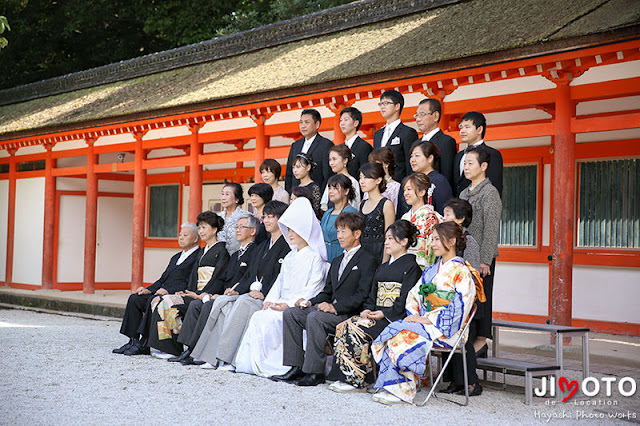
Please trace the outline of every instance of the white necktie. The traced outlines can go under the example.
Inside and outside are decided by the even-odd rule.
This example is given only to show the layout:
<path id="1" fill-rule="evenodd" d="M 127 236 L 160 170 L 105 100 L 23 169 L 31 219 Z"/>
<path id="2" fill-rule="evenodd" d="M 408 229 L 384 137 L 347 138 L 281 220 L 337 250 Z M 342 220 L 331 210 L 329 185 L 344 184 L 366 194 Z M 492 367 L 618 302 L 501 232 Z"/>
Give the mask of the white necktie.
<path id="1" fill-rule="evenodd" d="M 390 137 L 391 131 L 390 133 L 390 128 L 389 126 L 385 126 L 385 128 L 381 143 L 382 148 L 383 147 L 387 146 Z"/>

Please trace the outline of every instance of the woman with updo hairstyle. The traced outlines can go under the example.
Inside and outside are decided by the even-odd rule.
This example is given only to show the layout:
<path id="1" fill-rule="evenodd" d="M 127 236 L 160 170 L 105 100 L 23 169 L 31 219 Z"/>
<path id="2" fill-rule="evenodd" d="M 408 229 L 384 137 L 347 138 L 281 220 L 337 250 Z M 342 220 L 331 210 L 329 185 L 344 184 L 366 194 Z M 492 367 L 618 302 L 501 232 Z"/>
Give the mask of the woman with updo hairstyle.
<path id="1" fill-rule="evenodd" d="M 321 201 L 322 193 L 318 184 L 311 179 L 310 174 L 317 166 L 310 157 L 304 154 L 298 154 L 295 158 L 292 168 L 293 176 L 301 182 L 298 186 L 308 188 L 311 192 L 313 198 L 311 200 L 313 209 L 316 214 L 318 220 L 321 220 L 323 213 L 321 206 Z"/>
<path id="2" fill-rule="evenodd" d="M 402 217 L 402 219 L 408 220 L 418 228 L 419 232 L 418 244 L 409 250 L 415 255 L 418 263 L 422 269 L 433 264 L 435 260 L 431 242 L 433 227 L 442 221 L 442 217 L 434 211 L 433 207 L 429 202 L 429 196 L 431 185 L 429 177 L 422 173 L 414 173 L 406 178 L 402 185 L 404 198 L 411 208 Z"/>
<path id="3" fill-rule="evenodd" d="M 453 222 L 445 222 L 434 226 L 433 248 L 438 259 L 435 264 L 425 269 L 420 280 L 410 291 L 407 297 L 405 307 L 407 314 L 405 318 L 394 321 L 385 328 L 372 344 L 373 357 L 379 365 L 379 374 L 374 387 L 383 391 L 373 395 L 373 400 L 385 404 L 412 403 L 417 391 L 418 378 L 424 375 L 428 365 L 428 354 L 432 347 L 452 347 L 462 331 L 477 297 L 481 302 L 484 298 L 482 280 L 477 271 L 459 256 L 465 250 L 466 242 L 461 227 Z M 469 366 L 469 378 L 472 388 L 469 395 L 479 395 L 482 391 L 475 373 L 475 364 Z"/>
<path id="4" fill-rule="evenodd" d="M 350 179 L 346 176 L 342 174 L 337 174 L 329 178 L 327 186 L 329 199 L 334 206 L 330 208 L 324 213 L 321 222 L 321 226 L 323 235 L 327 250 L 327 255 L 329 264 L 336 257 L 340 255 L 343 251 L 338 240 L 335 224 L 336 218 L 343 212 L 351 212 L 355 213 L 359 212 L 349 203 L 354 197 L 354 190 Z"/>
<path id="5" fill-rule="evenodd" d="M 417 140 L 411 147 L 410 165 L 414 173 L 418 172 L 426 174 L 429 178 L 433 188 L 431 196 L 432 198 L 432 204 L 435 210 L 441 215 L 443 214 L 444 205 L 452 196 L 452 190 L 449 182 L 445 176 L 439 173 L 440 167 L 440 150 L 432 143 L 427 141 Z"/>
<path id="6" fill-rule="evenodd" d="M 360 170 L 360 186 L 363 192 L 367 194 L 367 199 L 361 202 L 359 210 L 365 221 L 365 227 L 360 241 L 363 248 L 373 255 L 381 263 L 388 261 L 387 255 L 383 253 L 384 239 L 384 232 L 393 222 L 395 218 L 395 211 L 392 202 L 381 195 L 386 190 L 385 173 L 382 165 L 377 163 L 365 163 Z"/>
<path id="7" fill-rule="evenodd" d="M 399 183 L 392 179 L 396 168 L 394 154 L 389 146 L 376 149 L 371 152 L 368 157 L 368 161 L 378 163 L 382 165 L 385 173 L 386 190 L 381 194 L 386 198 L 392 201 L 394 205 L 394 209 L 397 211 L 398 196 L 401 186 Z"/>
<path id="8" fill-rule="evenodd" d="M 268 183 L 256 183 L 249 188 L 248 192 L 251 203 L 254 209 L 253 215 L 258 219 L 259 223 L 256 233 L 255 240 L 255 244 L 258 245 L 267 239 L 269 236 L 264 226 L 262 216 L 263 218 L 263 209 L 266 204 L 271 201 L 274 194 L 273 188 Z"/>
<path id="9" fill-rule="evenodd" d="M 371 291 L 359 316 L 355 316 L 337 325 L 334 346 L 334 360 L 331 371 L 327 379 L 337 381 L 329 387 L 336 392 L 363 392 L 366 387 L 373 382 L 372 361 L 369 350 L 371 343 L 390 322 L 406 317 L 405 307 L 407 294 L 420 278 L 421 272 L 414 255 L 407 252 L 408 248 L 416 243 L 419 232 L 414 225 L 404 220 L 399 220 L 390 225 L 386 231 L 384 249 L 389 261 L 382 264 L 375 272 Z"/>
<path id="10" fill-rule="evenodd" d="M 243 189 L 241 185 L 235 182 L 225 183 L 222 189 L 220 199 L 224 211 L 218 214 L 224 219 L 224 228 L 218 232 L 218 236 L 219 240 L 225 243 L 230 256 L 241 247 L 236 238 L 235 230 L 237 222 L 242 216 L 251 214 L 240 207 L 244 204 Z"/>
<path id="11" fill-rule="evenodd" d="M 343 176 L 349 179 L 352 185 L 352 195 L 349 200 L 350 205 L 356 209 L 360 206 L 361 197 L 359 185 L 357 180 L 349 174 L 348 167 L 351 163 L 352 159 L 352 153 L 348 146 L 344 144 L 340 144 L 331 147 L 328 152 L 329 158 L 329 165 L 332 171 L 337 175 Z M 328 189 L 328 183 L 321 198 L 321 207 L 323 210 L 327 210 L 334 205 L 329 198 Z"/>

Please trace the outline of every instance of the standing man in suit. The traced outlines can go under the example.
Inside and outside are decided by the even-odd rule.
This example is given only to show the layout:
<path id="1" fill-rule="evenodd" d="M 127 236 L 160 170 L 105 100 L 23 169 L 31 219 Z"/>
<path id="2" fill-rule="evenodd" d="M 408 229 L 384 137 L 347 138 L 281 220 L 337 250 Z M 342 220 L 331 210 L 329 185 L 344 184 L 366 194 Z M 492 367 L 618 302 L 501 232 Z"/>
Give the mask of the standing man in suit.
<path id="1" fill-rule="evenodd" d="M 498 191 L 501 197 L 503 186 L 503 161 L 501 153 L 497 150 L 485 144 L 483 140 L 486 132 L 486 120 L 483 114 L 473 111 L 467 113 L 463 116 L 459 125 L 461 142 L 467 144 L 467 148 L 474 146 L 484 146 L 489 153 L 491 158 L 486 174 L 492 184 Z M 462 191 L 470 184 L 469 180 L 465 178 L 463 170 L 463 163 L 466 156 L 466 149 L 460 152 L 455 156 L 453 175 L 454 183 L 452 186 L 456 196 L 459 196 Z"/>
<path id="2" fill-rule="evenodd" d="M 298 154 L 305 154 L 313 160 L 317 165 L 310 174 L 311 179 L 318 184 L 319 188 L 325 188 L 329 177 L 333 174 L 329 166 L 328 153 L 329 149 L 334 145 L 330 140 L 318 134 L 318 132 L 321 122 L 321 115 L 316 109 L 306 109 L 302 111 L 299 123 L 301 133 L 303 137 L 292 144 L 289 154 L 287 162 L 285 178 L 285 189 L 290 193 L 293 188 L 299 184 L 299 180 L 293 176 L 293 165 Z"/>
<path id="3" fill-rule="evenodd" d="M 418 106 L 416 114 L 414 116 L 418 128 L 423 134 L 422 140 L 431 142 L 440 150 L 440 159 L 439 170 L 436 166 L 436 171 L 440 172 L 448 180 L 453 189 L 453 167 L 457 149 L 455 139 L 443 133 L 439 127 L 442 112 L 441 103 L 436 99 L 427 98 L 421 101 Z"/>
<path id="4" fill-rule="evenodd" d="M 411 174 L 411 168 L 409 163 L 410 155 L 410 148 L 414 141 L 418 139 L 418 133 L 412 128 L 407 126 L 401 122 L 400 117 L 404 104 L 404 98 L 401 93 L 395 90 L 389 90 L 382 94 L 378 103 L 382 117 L 386 120 L 386 125 L 374 133 L 374 150 L 388 145 L 393 152 L 396 162 L 396 170 L 393 177 L 395 181 L 400 182 L 409 174 Z"/>
<path id="5" fill-rule="evenodd" d="M 182 251 L 174 255 L 159 280 L 148 287 L 139 287 L 128 299 L 120 331 L 125 336 L 129 337 L 129 341 L 123 346 L 112 351 L 114 353 L 123 354 L 134 346 L 138 346 L 141 331 L 146 321 L 145 315 L 150 315 L 149 308 L 151 299 L 156 295 L 162 296 L 184 290 L 187 286 L 189 278 L 196 260 L 199 240 L 198 229 L 194 223 L 184 223 L 178 237 L 178 244 Z"/>
<path id="6" fill-rule="evenodd" d="M 345 136 L 345 145 L 352 151 L 352 159 L 351 163 L 348 167 L 349 174 L 356 179 L 359 179 L 359 170 L 362 165 L 368 162 L 368 156 L 373 150 L 372 146 L 361 138 L 357 133 L 362 123 L 362 113 L 357 109 L 353 107 L 347 107 L 342 110 L 340 114 L 340 127 Z"/>
<path id="7" fill-rule="evenodd" d="M 274 376 L 272 379 L 291 382 L 300 379 L 295 383 L 299 386 L 315 386 L 325 381 L 324 375 L 326 359 L 325 345 L 328 333 L 334 333 L 338 324 L 361 311 L 364 302 L 371 288 L 374 273 L 376 269 L 377 261 L 371 254 L 361 248 L 360 239 L 364 225 L 364 220 L 358 213 L 344 212 L 339 215 L 335 222 L 339 242 L 345 252 L 332 261 L 324 290 L 309 301 L 301 299 L 296 302 L 295 306 L 285 310 L 283 316 L 284 351 L 283 364 L 293 367 L 282 376 Z M 303 329 L 307 329 L 307 339 L 306 352 L 303 348 Z"/>

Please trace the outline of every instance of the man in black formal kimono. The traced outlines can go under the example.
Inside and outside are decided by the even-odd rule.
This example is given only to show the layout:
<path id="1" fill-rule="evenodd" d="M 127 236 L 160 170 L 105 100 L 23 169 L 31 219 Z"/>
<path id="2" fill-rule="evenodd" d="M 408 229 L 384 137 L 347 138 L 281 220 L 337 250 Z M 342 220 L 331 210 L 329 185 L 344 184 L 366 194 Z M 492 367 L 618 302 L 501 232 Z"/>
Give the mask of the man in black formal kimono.
<path id="1" fill-rule="evenodd" d="M 414 116 L 418 128 L 423 134 L 422 140 L 432 142 L 440 151 L 440 158 L 439 171 L 436 167 L 436 171 L 440 172 L 449 182 L 453 189 L 453 169 L 454 161 L 457 151 L 455 139 L 443 133 L 439 127 L 442 111 L 440 102 L 436 99 L 424 99 L 419 104 L 415 115 Z"/>
<path id="2" fill-rule="evenodd" d="M 344 144 L 349 147 L 352 153 L 352 160 L 348 168 L 349 174 L 357 180 L 360 178 L 359 171 L 361 165 L 369 162 L 368 157 L 373 150 L 372 146 L 361 138 L 357 133 L 362 123 L 362 113 L 357 109 L 353 107 L 347 107 L 342 110 L 340 114 L 340 127 L 345 136 L 345 140 Z"/>
<path id="3" fill-rule="evenodd" d="M 121 347 L 113 350 L 113 353 L 122 354 L 138 343 L 140 335 L 139 329 L 144 325 L 143 317 L 149 309 L 151 299 L 157 295 L 172 294 L 186 289 L 197 255 L 199 239 L 196 225 L 187 222 L 181 228 L 178 238 L 178 244 L 182 251 L 174 255 L 159 280 L 148 287 L 139 287 L 128 299 L 120 331 L 125 336 L 129 337 L 129 341 Z"/>
<path id="4" fill-rule="evenodd" d="M 397 90 L 390 90 L 383 93 L 380 98 L 379 106 L 382 117 L 386 120 L 386 125 L 374 133 L 374 144 L 373 148 L 376 149 L 386 146 L 390 147 L 394 155 L 396 163 L 396 170 L 393 177 L 395 181 L 402 182 L 404 178 L 411 173 L 411 169 L 409 161 L 410 157 L 410 148 L 414 141 L 418 139 L 418 135 L 416 130 L 402 123 L 400 117 L 404 104 L 404 97 Z"/>
<path id="5" fill-rule="evenodd" d="M 283 316 L 284 351 L 283 364 L 292 367 L 290 371 L 280 376 L 274 376 L 273 380 L 296 381 L 297 386 L 315 386 L 325 381 L 326 345 L 327 334 L 335 333 L 336 326 L 343 321 L 360 312 L 371 288 L 373 277 L 378 261 L 360 246 L 360 238 L 365 222 L 358 213 L 345 212 L 340 214 L 335 222 L 339 242 L 345 252 L 332 261 L 324 290 L 316 296 L 308 301 L 300 299 L 295 306 L 285 310 Z M 307 339 L 306 352 L 303 348 L 303 329 L 307 329 Z"/>
<path id="6" fill-rule="evenodd" d="M 197 299 L 190 303 L 184 318 L 177 341 L 187 347 L 180 355 L 169 359 L 170 362 L 180 362 L 184 364 L 198 364 L 191 358 L 190 360 L 191 351 L 196 344 L 204 328 L 216 298 L 221 295 L 235 295 L 239 294 L 236 290 L 252 262 L 256 246 L 254 242 L 259 222 L 254 216 L 247 214 L 238 220 L 236 226 L 236 238 L 241 246 L 231 257 L 222 276 L 215 280 L 208 294 L 201 299 Z"/>
<path id="7" fill-rule="evenodd" d="M 300 132 L 303 137 L 292 144 L 288 157 L 285 176 L 285 188 L 290 194 L 293 187 L 299 185 L 299 180 L 294 177 L 293 172 L 293 165 L 298 154 L 305 154 L 313 160 L 317 165 L 310 174 L 310 178 L 319 185 L 322 191 L 326 186 L 328 178 L 333 174 L 329 166 L 328 157 L 328 151 L 334 144 L 328 139 L 318 134 L 321 122 L 321 115 L 316 109 L 306 109 L 302 111 L 300 121 Z"/>
<path id="8" fill-rule="evenodd" d="M 491 158 L 486 174 L 492 184 L 498 191 L 501 197 L 503 186 L 503 159 L 501 153 L 497 150 L 485 144 L 483 140 L 486 132 L 486 120 L 483 114 L 473 111 L 467 113 L 463 116 L 459 125 L 460 131 L 461 142 L 467 144 L 467 147 L 476 146 L 484 146 L 489 153 Z M 466 149 L 457 153 L 454 162 L 453 178 L 454 182 L 452 188 L 456 197 L 470 184 L 469 180 L 465 178 L 463 168 L 464 160 L 466 156 Z"/>

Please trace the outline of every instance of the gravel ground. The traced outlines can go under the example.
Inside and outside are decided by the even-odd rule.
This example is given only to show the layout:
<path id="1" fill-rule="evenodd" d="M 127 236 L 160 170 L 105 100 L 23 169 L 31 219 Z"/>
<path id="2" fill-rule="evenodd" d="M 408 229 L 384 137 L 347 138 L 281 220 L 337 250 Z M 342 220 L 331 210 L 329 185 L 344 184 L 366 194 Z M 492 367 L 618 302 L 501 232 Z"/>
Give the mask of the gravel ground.
<path id="1" fill-rule="evenodd" d="M 619 400 L 620 407 L 583 406 L 571 403 L 549 406 L 541 399 L 531 406 L 525 406 L 523 394 L 486 389 L 482 396 L 473 398 L 469 407 L 462 407 L 440 400 L 431 400 L 425 408 L 406 405 L 388 407 L 372 402 L 369 394 L 342 395 L 332 392 L 324 385 L 313 388 L 301 388 L 248 375 L 214 371 L 176 365 L 147 356 L 128 357 L 111 353 L 112 348 L 120 346 L 126 340 L 118 333 L 120 321 L 90 319 L 20 310 L 0 309 L 0 329 L 2 337 L 0 348 L 0 365 L 4 373 L 0 379 L 3 395 L 0 405 L 0 424 L 15 425 L 58 424 L 229 424 L 356 424 L 360 425 L 411 424 L 432 420 L 442 423 L 463 424 L 478 423 L 525 424 L 545 422 L 551 415 L 552 421 L 563 417 L 569 423 L 583 423 L 585 419 L 577 419 L 577 415 L 595 416 L 592 422 L 604 423 L 609 413 L 623 413 L 638 416 L 624 407 L 638 406 L 638 396 L 624 398 L 614 394 L 612 398 L 599 398 L 594 401 Z"/>

